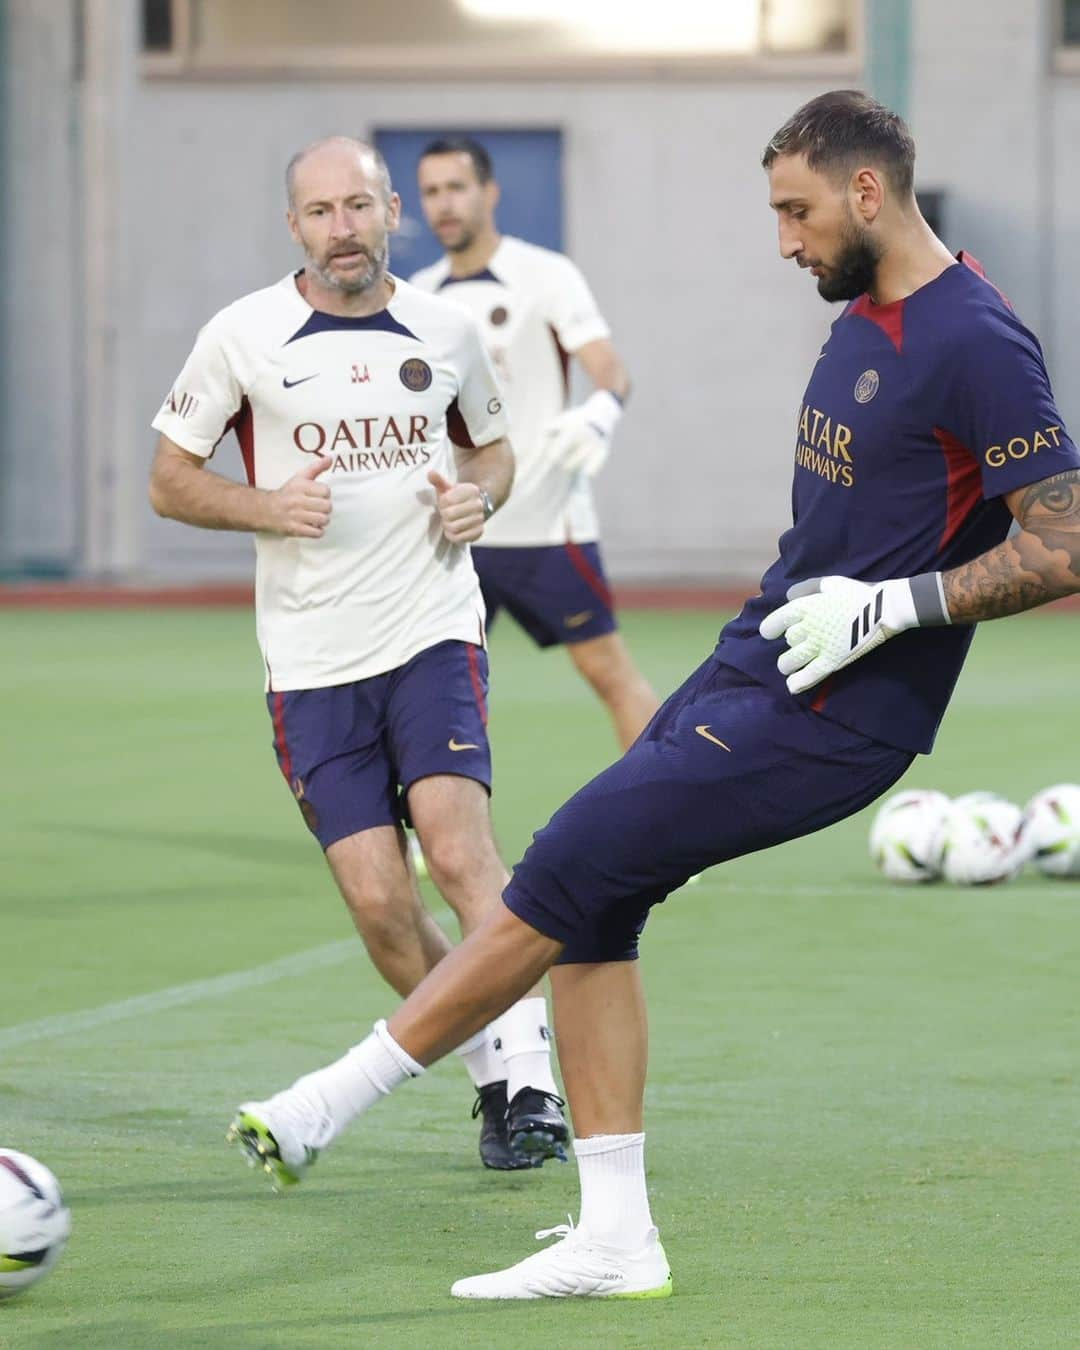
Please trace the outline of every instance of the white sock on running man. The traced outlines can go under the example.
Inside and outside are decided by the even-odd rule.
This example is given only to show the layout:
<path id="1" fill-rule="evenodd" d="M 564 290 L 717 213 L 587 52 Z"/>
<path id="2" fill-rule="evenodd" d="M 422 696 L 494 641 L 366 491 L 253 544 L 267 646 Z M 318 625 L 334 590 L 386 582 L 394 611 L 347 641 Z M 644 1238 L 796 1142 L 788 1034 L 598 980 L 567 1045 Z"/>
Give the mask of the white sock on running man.
<path id="1" fill-rule="evenodd" d="M 546 1000 L 541 996 L 521 999 L 490 1025 L 495 1047 L 501 1054 L 505 1067 L 508 1100 L 512 1101 L 517 1092 L 526 1087 L 559 1096 L 551 1065 L 551 1039 L 547 1024 Z"/>
<path id="2" fill-rule="evenodd" d="M 501 1054 L 495 1050 L 489 1028 L 485 1028 L 459 1047 L 455 1053 L 461 1057 L 474 1085 L 477 1089 L 506 1078 L 506 1072 Z"/>

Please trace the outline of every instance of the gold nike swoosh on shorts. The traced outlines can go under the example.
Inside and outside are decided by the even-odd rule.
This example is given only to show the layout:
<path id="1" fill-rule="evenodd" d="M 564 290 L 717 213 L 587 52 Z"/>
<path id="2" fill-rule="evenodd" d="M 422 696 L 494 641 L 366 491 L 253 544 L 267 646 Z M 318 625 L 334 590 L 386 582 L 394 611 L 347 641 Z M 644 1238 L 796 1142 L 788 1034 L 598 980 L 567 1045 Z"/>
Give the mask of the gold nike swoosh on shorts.
<path id="1" fill-rule="evenodd" d="M 729 753 L 731 752 L 731 747 L 710 733 L 708 724 L 703 724 L 695 727 L 695 732 L 699 735 L 713 743 Z"/>
<path id="2" fill-rule="evenodd" d="M 576 628 L 584 625 L 593 615 L 593 610 L 579 612 L 563 618 L 564 625 L 569 628 Z"/>
<path id="3" fill-rule="evenodd" d="M 456 752 L 470 750 L 478 750 L 480 746 L 473 743 L 458 743 L 453 736 L 448 740 L 448 747 L 451 751 Z"/>

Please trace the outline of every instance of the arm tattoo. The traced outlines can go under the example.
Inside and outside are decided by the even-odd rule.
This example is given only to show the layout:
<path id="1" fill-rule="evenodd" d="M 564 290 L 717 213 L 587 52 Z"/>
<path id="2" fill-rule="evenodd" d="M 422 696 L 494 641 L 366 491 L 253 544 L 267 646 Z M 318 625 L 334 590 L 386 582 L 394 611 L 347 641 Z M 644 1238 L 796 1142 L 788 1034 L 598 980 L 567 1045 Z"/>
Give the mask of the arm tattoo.
<path id="1" fill-rule="evenodd" d="M 1020 532 L 966 564 L 944 573 L 942 580 L 950 617 L 954 623 L 971 623 L 1024 611 L 1058 598 L 1080 592 L 1080 470 L 1069 470 L 1041 481 L 1009 497 L 1009 504 L 1020 526 Z"/>

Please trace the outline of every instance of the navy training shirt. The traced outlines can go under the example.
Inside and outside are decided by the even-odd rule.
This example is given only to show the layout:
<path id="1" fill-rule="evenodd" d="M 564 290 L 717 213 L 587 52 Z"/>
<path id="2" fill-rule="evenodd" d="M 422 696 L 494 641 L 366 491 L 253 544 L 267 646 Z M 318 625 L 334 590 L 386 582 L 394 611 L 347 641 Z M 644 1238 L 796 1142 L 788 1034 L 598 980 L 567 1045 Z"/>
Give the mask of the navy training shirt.
<path id="1" fill-rule="evenodd" d="M 1056 408 L 1039 343 L 969 255 L 961 253 L 958 262 L 905 299 L 878 306 L 866 294 L 851 302 L 835 323 L 814 368 L 797 418 L 792 526 L 779 540 L 779 557 L 762 578 L 761 590 L 722 631 L 715 657 L 791 698 L 775 664 L 783 642 L 762 640 L 757 627 L 766 614 L 784 603 L 790 585 L 824 575 L 842 575 L 870 582 L 953 568 L 1004 541 L 1013 519 L 1001 495 L 1080 465 L 1080 457 Z M 915 752 L 929 752 L 971 642 L 973 625 L 907 630 L 798 698 L 826 717 L 886 744 Z"/>

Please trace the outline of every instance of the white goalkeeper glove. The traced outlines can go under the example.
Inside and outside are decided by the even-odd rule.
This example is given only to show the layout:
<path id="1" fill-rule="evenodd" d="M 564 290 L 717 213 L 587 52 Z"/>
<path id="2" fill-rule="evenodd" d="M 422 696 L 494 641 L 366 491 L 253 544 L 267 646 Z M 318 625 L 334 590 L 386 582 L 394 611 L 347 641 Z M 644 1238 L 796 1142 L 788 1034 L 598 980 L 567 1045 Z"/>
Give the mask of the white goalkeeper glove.
<path id="1" fill-rule="evenodd" d="M 544 433 L 544 448 L 546 453 L 569 472 L 582 472 L 591 477 L 598 473 L 608 456 L 615 429 L 622 415 L 622 405 L 614 394 L 606 390 L 597 390 L 582 404 L 568 409 L 551 421 Z"/>
<path id="2" fill-rule="evenodd" d="M 797 584 L 788 590 L 788 602 L 765 617 L 759 626 L 760 635 L 768 641 L 783 637 L 787 644 L 776 662 L 791 694 L 801 693 L 873 650 L 898 633 L 911 628 L 950 624 L 940 573 L 926 573 L 914 577 L 867 583 L 841 576 L 823 577 Z"/>

